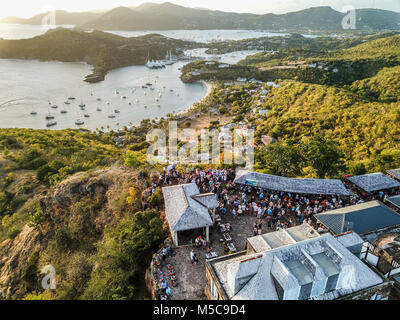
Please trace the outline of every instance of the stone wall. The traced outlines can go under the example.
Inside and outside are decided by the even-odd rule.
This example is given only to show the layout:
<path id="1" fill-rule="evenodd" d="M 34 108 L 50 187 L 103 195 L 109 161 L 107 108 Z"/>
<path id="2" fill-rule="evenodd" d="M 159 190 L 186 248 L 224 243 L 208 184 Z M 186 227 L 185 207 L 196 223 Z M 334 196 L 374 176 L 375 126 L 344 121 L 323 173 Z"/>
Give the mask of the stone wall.
<path id="1" fill-rule="evenodd" d="M 207 300 L 214 301 L 217 299 L 212 295 L 211 291 L 211 287 L 212 283 L 213 282 L 218 292 L 218 300 L 228 300 L 228 298 L 226 295 L 225 291 L 221 285 L 216 274 L 215 273 L 211 264 L 207 262 L 205 265 L 206 267 L 205 274 L 206 272 L 206 281 L 205 290 L 204 292 L 207 299 Z"/>

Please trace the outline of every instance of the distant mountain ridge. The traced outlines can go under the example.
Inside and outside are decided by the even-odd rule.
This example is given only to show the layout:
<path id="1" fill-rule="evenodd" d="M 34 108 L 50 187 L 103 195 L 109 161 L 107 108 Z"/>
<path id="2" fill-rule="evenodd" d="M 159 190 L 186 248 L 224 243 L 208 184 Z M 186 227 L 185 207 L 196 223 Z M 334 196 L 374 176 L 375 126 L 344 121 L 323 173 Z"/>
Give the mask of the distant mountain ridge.
<path id="1" fill-rule="evenodd" d="M 101 17 L 105 12 L 91 12 L 93 11 L 87 12 L 69 12 L 61 10 L 56 10 L 56 21 L 57 25 L 81 25 L 93 20 Z M 4 23 L 15 24 L 22 24 L 41 25 L 43 18 L 49 13 L 48 12 L 39 14 L 27 19 L 24 19 L 16 17 L 8 17 L 0 20 L 0 22 Z"/>
<path id="2" fill-rule="evenodd" d="M 221 29 L 236 29 L 295 30 L 313 30 L 317 31 L 326 30 L 337 31 L 342 30 L 342 21 L 346 14 L 335 10 L 330 7 L 315 7 L 299 11 L 279 15 L 275 14 L 267 14 L 261 15 L 246 13 L 238 13 L 189 8 L 167 2 L 162 4 L 146 3 L 136 7 L 119 7 L 103 13 L 93 12 L 70 13 L 63 11 L 57 11 L 57 24 L 73 24 L 85 29 L 110 30 L 149 30 L 198 29 L 202 30 Z M 356 11 L 357 22 L 357 29 L 366 30 L 400 30 L 400 13 L 378 9 L 360 9 Z M 14 17 L 4 18 L 1 22 L 11 23 L 40 24 L 44 14 L 40 14 L 29 19 L 22 19 Z"/>

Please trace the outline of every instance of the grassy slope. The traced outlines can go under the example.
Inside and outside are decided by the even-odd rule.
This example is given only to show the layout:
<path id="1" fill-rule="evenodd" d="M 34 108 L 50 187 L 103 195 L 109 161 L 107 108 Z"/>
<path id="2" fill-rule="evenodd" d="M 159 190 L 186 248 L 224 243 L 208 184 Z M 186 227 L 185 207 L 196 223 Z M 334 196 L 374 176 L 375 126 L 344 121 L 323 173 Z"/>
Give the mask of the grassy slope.
<path id="1" fill-rule="evenodd" d="M 304 137 L 311 136 L 315 133 L 322 132 L 329 138 L 338 142 L 345 153 L 348 161 L 363 161 L 370 162 L 370 169 L 379 169 L 373 161 L 374 157 L 389 150 L 396 150 L 400 152 L 399 144 L 400 140 L 400 130 L 397 125 L 400 118 L 400 102 L 390 103 L 372 102 L 346 90 L 320 85 L 308 84 L 292 81 L 284 81 L 281 89 L 273 89 L 270 93 L 264 107 L 271 109 L 266 121 L 260 120 L 257 124 L 258 135 L 269 134 L 283 140 L 292 138 L 300 140 Z"/>

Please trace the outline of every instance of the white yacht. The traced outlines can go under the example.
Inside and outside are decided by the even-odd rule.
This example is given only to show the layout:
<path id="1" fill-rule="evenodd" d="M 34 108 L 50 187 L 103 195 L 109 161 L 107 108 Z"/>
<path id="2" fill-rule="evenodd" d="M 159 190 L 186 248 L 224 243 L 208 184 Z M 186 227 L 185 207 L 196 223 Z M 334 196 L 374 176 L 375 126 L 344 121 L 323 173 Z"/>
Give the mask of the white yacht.
<path id="1" fill-rule="evenodd" d="M 152 69 L 158 69 L 165 68 L 165 66 L 162 62 L 158 61 L 150 60 L 150 57 L 148 53 L 147 61 L 145 65 L 147 68 Z"/>
<path id="2" fill-rule="evenodd" d="M 75 124 L 79 126 L 82 125 L 84 125 L 84 121 L 83 121 L 79 119 L 77 120 L 76 120 Z"/>

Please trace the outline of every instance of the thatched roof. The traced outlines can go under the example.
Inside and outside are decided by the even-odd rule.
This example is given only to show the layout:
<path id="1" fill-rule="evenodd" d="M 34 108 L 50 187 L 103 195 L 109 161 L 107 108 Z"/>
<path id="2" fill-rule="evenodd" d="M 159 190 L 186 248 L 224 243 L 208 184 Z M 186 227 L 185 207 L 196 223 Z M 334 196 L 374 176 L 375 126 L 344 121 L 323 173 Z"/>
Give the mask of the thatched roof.
<path id="1" fill-rule="evenodd" d="M 268 190 L 294 193 L 301 194 L 310 194 L 316 195 L 320 194 L 327 195 L 333 195 L 348 196 L 352 194 L 349 190 L 347 190 L 342 182 L 337 179 L 304 179 L 288 178 L 252 172 L 246 170 L 238 169 L 236 175 L 235 183 L 249 185 Z"/>
<path id="2" fill-rule="evenodd" d="M 390 189 L 400 187 L 400 182 L 396 181 L 395 179 L 391 178 L 386 175 L 382 173 L 374 173 L 365 175 L 352 177 L 348 178 L 348 180 L 363 190 L 370 193 L 372 192 Z"/>
<path id="3" fill-rule="evenodd" d="M 398 180 L 400 180 L 400 169 L 395 169 L 391 170 L 388 170 L 387 173 L 388 174 L 394 178 Z"/>

